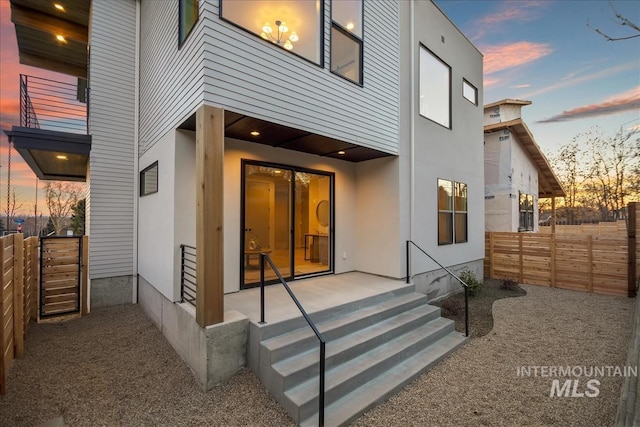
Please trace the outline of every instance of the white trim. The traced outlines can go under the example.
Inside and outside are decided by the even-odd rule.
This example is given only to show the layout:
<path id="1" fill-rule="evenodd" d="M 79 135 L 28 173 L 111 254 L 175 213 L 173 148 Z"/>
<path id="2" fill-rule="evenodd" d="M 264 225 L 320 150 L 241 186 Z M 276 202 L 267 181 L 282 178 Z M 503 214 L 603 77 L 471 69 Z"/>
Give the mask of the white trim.
<path id="1" fill-rule="evenodd" d="M 133 255 L 132 296 L 132 303 L 138 303 L 138 245 L 139 197 L 139 137 L 139 98 L 140 40 L 140 0 L 136 0 L 136 19 L 135 72 L 134 95 L 134 109 L 135 113 L 134 122 L 134 146 L 133 155 L 134 169 L 133 167 L 134 178 L 133 195 L 134 207 L 133 211 L 134 215 L 133 246 Z"/>

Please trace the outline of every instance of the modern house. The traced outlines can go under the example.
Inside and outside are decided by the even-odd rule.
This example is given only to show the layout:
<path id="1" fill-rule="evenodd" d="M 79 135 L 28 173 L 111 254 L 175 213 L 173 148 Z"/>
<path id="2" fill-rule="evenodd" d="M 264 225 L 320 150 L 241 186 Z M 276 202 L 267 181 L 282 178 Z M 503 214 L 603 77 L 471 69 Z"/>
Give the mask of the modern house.
<path id="1" fill-rule="evenodd" d="M 544 198 L 552 198 L 552 211 L 555 212 L 555 197 L 565 197 L 563 188 L 548 161 L 522 118 L 521 110 L 523 106 L 530 105 L 530 101 L 507 99 L 484 105 L 484 133 L 485 231 L 516 232 L 537 232 L 539 223 L 538 200 Z"/>
<path id="2" fill-rule="evenodd" d="M 327 406 L 332 424 L 346 422 L 392 392 L 465 340 L 427 302 L 461 288 L 456 280 L 422 253 L 420 249 L 455 273 L 467 268 L 481 276 L 484 253 L 484 229 L 482 121 L 482 55 L 431 1 L 352 1 L 186 0 L 172 1 L 130 0 L 54 1 L 10 0 L 22 62 L 88 79 L 88 130 L 81 136 L 19 126 L 10 133 L 15 147 L 25 157 L 42 159 L 30 163 L 39 176 L 87 180 L 88 185 L 87 232 L 90 237 L 90 291 L 92 307 L 138 301 L 207 389 L 247 365 L 255 370 L 268 388 L 297 422 L 311 422 L 318 417 L 318 343 L 301 317 L 265 326 L 229 302 L 255 293 L 259 281 L 261 253 L 269 257 L 286 281 L 296 285 L 296 292 L 314 288 L 313 304 L 331 293 L 331 307 L 310 314 L 323 334 L 342 339 L 343 351 L 327 345 Z M 184 296 L 185 267 L 182 245 L 195 248 L 196 299 Z M 294 350 L 277 342 L 295 342 L 282 333 L 295 333 L 303 353 L 293 364 L 310 364 L 286 375 L 281 357 Z M 384 280 L 388 289 L 361 302 L 346 300 L 347 291 Z M 381 359 L 365 371 L 353 374 L 359 353 L 368 348 Z M 342 405 L 345 393 L 361 393 L 368 390 L 361 405 Z M 350 344 L 355 329 L 372 336 L 365 345 Z M 266 281 L 281 286 L 273 269 L 265 270 Z M 365 324 L 394 329 L 385 335 L 365 328 Z M 369 380 L 385 385 L 377 395 Z M 350 382 L 337 384 L 339 371 Z M 381 377 L 393 371 L 403 379 Z M 63 153 L 69 161 L 62 165 L 57 157 Z M 365 355 L 368 364 L 377 358 Z"/>

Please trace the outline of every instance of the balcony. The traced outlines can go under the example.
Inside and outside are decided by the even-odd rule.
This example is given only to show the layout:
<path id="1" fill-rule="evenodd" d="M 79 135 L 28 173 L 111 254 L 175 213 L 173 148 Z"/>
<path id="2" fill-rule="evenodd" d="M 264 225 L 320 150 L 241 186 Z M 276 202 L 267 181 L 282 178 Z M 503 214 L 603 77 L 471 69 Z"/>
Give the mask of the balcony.
<path id="1" fill-rule="evenodd" d="M 87 96 L 86 80 L 78 78 L 76 83 L 62 82 L 34 76 L 20 75 L 20 126 L 13 126 L 12 131 L 5 131 L 15 148 L 37 176 L 45 180 L 86 181 L 87 167 L 91 145 L 91 138 L 88 134 L 87 121 Z"/>

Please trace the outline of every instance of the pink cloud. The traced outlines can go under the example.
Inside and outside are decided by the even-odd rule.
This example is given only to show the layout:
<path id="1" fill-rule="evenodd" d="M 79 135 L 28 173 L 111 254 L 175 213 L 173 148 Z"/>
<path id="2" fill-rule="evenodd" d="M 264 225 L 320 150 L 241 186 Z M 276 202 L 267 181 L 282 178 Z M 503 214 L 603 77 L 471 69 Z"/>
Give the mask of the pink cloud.
<path id="1" fill-rule="evenodd" d="M 485 75 L 524 65 L 537 60 L 553 52 L 553 49 L 548 44 L 542 43 L 536 43 L 524 41 L 500 45 L 487 46 L 482 49 L 484 55 L 484 71 Z"/>
<path id="2" fill-rule="evenodd" d="M 484 78 L 483 85 L 485 88 L 488 87 L 498 84 L 500 81 L 499 79 L 485 76 Z"/>
<path id="3" fill-rule="evenodd" d="M 474 22 L 475 31 L 475 35 L 471 36 L 472 40 L 477 40 L 489 33 L 494 33 L 503 30 L 503 23 L 523 23 L 535 21 L 541 16 L 543 11 L 552 2 L 546 1 L 508 1 L 497 3 L 501 9 L 492 14 L 486 15 L 480 18 Z"/>
<path id="4" fill-rule="evenodd" d="M 640 85 L 630 90 L 605 99 L 599 103 L 578 107 L 570 110 L 564 111 L 562 113 L 540 121 L 537 123 L 546 123 L 561 122 L 580 119 L 607 115 L 629 111 L 640 110 Z"/>

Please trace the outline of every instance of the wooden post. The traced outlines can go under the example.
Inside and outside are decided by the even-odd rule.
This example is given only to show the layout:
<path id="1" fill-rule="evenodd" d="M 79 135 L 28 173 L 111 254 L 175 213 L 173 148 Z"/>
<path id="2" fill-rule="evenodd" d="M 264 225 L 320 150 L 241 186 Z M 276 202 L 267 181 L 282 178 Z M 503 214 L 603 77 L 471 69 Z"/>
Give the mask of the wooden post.
<path id="1" fill-rule="evenodd" d="M 552 233 L 550 237 L 551 237 L 550 248 L 551 246 L 551 261 L 550 259 L 551 267 L 551 282 L 550 284 L 552 288 L 556 288 L 556 237 L 555 233 Z"/>
<path id="2" fill-rule="evenodd" d="M 82 273 L 81 282 L 82 286 L 81 291 L 81 315 L 85 315 L 89 313 L 88 298 L 88 282 L 89 278 L 88 274 L 89 260 L 89 236 L 84 235 L 82 238 L 82 268 L 81 275 Z"/>
<path id="3" fill-rule="evenodd" d="M 588 272 L 588 291 L 593 294 L 593 236 L 588 234 L 587 239 L 587 250 Z"/>
<path id="4" fill-rule="evenodd" d="M 4 317 L 6 309 L 5 304 L 5 279 L 4 263 L 5 249 L 5 242 L 13 238 L 11 235 L 0 238 L 0 395 L 5 395 L 7 392 L 7 369 L 8 362 L 6 359 L 7 355 L 5 345 L 6 338 L 4 325 L 5 321 Z"/>
<path id="5" fill-rule="evenodd" d="M 556 210 L 555 195 L 551 200 L 552 207 L 551 226 L 551 234 L 555 234 L 556 228 Z"/>
<path id="6" fill-rule="evenodd" d="M 39 245 L 40 241 L 39 237 L 34 237 L 33 243 L 30 255 L 31 256 L 32 274 L 32 286 L 31 284 L 32 291 L 31 302 L 32 300 L 31 312 L 31 316 L 32 320 L 37 321 L 39 313 L 39 289 L 40 285 L 39 280 L 39 271 L 40 267 L 39 262 Z"/>
<path id="7" fill-rule="evenodd" d="M 224 132 L 224 109 L 203 105 L 196 111 L 196 255 L 196 321 L 202 327 L 224 321 L 224 274 L 223 221 L 223 188 Z"/>
<path id="8" fill-rule="evenodd" d="M 489 278 L 493 279 L 494 277 L 494 232 L 489 232 L 489 240 L 490 250 L 489 254 L 490 264 L 490 271 Z"/>
<path id="9" fill-rule="evenodd" d="M 637 252 L 636 243 L 636 202 L 632 202 L 628 204 L 628 221 L 627 225 L 628 247 L 628 297 L 632 298 L 636 296 L 636 277 L 637 273 L 636 268 L 636 256 Z"/>
<path id="10" fill-rule="evenodd" d="M 24 354 L 24 270 L 24 242 L 22 233 L 14 234 L 13 255 L 13 312 L 14 353 L 16 358 L 22 358 Z"/>
<path id="11" fill-rule="evenodd" d="M 519 281 L 520 283 L 524 283 L 524 270 L 523 249 L 523 233 L 520 233 L 519 236 Z"/>

